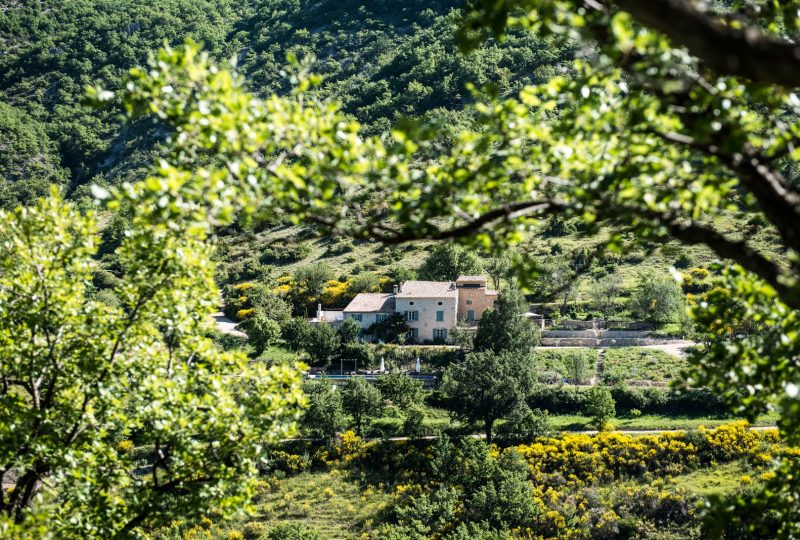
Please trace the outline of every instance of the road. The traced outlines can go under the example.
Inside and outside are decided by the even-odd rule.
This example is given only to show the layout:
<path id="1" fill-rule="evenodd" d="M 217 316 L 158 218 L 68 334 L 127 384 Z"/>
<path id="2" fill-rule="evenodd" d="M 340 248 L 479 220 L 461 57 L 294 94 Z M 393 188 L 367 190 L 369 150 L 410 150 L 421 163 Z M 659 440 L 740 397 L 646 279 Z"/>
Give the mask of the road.
<path id="1" fill-rule="evenodd" d="M 610 433 L 635 436 L 656 435 L 667 433 L 682 433 L 690 430 L 685 429 L 664 429 L 660 430 L 614 430 L 605 432 Z M 434 435 L 414 438 L 407 437 L 371 438 L 364 438 L 363 441 L 382 441 L 380 440 L 395 441 L 430 440 L 436 440 L 440 436 Z M 596 430 L 582 430 L 578 431 L 564 430 L 554 430 L 553 436 L 578 434 L 591 435 L 596 435 L 600 432 Z M 777 429 L 777 426 L 752 426 L 747 429 L 754 431 L 765 431 Z M 287 439 L 281 439 L 281 442 L 302 441 L 318 441 L 322 439 L 302 438 L 289 438 Z M 471 435 L 457 436 L 452 438 L 462 438 L 466 437 L 478 439 L 486 439 L 485 434 L 469 434 Z"/>

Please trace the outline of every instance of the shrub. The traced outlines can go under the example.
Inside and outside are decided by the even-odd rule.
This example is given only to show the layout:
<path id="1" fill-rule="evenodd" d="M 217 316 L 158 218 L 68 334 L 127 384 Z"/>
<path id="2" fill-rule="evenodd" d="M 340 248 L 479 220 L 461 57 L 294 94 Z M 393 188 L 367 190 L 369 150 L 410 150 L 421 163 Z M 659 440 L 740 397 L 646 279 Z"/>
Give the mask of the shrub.
<path id="1" fill-rule="evenodd" d="M 244 540 L 245 537 L 244 537 L 243 533 L 237 530 L 233 530 L 235 531 L 230 531 L 227 536 L 227 540 Z"/>
<path id="2" fill-rule="evenodd" d="M 116 449 L 119 454 L 127 454 L 131 452 L 134 448 L 134 443 L 130 440 L 121 440 L 117 445 Z"/>
<path id="3" fill-rule="evenodd" d="M 314 529 L 302 523 L 284 523 L 274 527 L 267 533 L 267 540 L 321 540 L 320 534 Z"/>
<path id="4" fill-rule="evenodd" d="M 353 242 L 350 238 L 338 237 L 331 240 L 326 247 L 326 256 L 337 256 L 351 251 L 355 248 Z"/>
<path id="5" fill-rule="evenodd" d="M 608 421 L 615 416 L 615 402 L 609 389 L 601 386 L 592 386 L 586 393 L 585 414 L 590 417 L 598 429 L 602 429 Z"/>
<path id="6" fill-rule="evenodd" d="M 518 444 L 527 443 L 538 437 L 549 435 L 552 431 L 547 412 L 536 409 L 532 410 L 527 405 L 523 404 L 516 408 L 508 418 L 506 423 L 501 425 L 498 429 L 498 437 L 504 444 Z"/>
<path id="7" fill-rule="evenodd" d="M 707 389 L 684 389 L 678 390 L 657 387 L 637 388 L 619 385 L 611 388 L 611 394 L 616 404 L 617 414 L 627 414 L 634 409 L 638 409 L 643 414 L 701 416 L 719 416 L 729 414 L 731 410 L 718 396 Z M 580 414 L 585 410 L 586 392 L 582 391 L 576 393 L 566 388 L 540 385 L 533 389 L 526 401 L 531 408 L 537 408 L 548 411 L 552 414 Z"/>
<path id="8" fill-rule="evenodd" d="M 425 415 L 424 408 L 417 404 L 410 406 L 407 411 L 405 420 L 403 423 L 403 435 L 413 438 L 416 438 L 424 435 L 424 424 Z"/>

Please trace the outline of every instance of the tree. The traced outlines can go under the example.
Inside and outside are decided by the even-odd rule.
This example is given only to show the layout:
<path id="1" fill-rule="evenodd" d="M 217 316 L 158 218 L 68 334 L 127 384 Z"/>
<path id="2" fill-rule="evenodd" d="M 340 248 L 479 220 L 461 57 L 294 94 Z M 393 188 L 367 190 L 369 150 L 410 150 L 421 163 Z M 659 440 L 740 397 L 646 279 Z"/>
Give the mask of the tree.
<path id="1" fill-rule="evenodd" d="M 491 444 L 493 426 L 496 420 L 507 415 L 523 402 L 533 387 L 535 380 L 533 364 L 527 356 L 518 352 L 508 351 L 498 352 L 486 351 L 467 354 L 464 361 L 449 365 L 443 374 L 441 390 L 448 404 L 448 408 L 458 417 L 468 421 L 483 421 L 487 442 Z"/>
<path id="2" fill-rule="evenodd" d="M 606 427 L 608 420 L 612 419 L 615 415 L 615 402 L 609 389 L 603 386 L 595 385 L 586 391 L 585 412 L 591 419 L 598 430 L 602 430 Z"/>
<path id="3" fill-rule="evenodd" d="M 328 381 L 307 381 L 303 386 L 303 390 L 308 398 L 308 406 L 301 420 L 301 424 L 312 436 L 329 440 L 333 440 L 337 433 L 343 430 L 346 426 L 346 419 L 343 412 L 342 393 L 334 384 Z"/>
<path id="4" fill-rule="evenodd" d="M 648 274 L 643 274 L 639 278 L 635 291 L 630 301 L 631 305 L 631 310 L 637 317 L 658 324 L 675 321 L 678 316 L 679 310 L 683 308 L 683 294 L 679 285 L 671 277 Z"/>
<path id="5" fill-rule="evenodd" d="M 456 327 L 451 329 L 449 335 L 451 340 L 454 345 L 458 346 L 461 350 L 466 351 L 473 350 L 475 334 L 469 322 L 465 321 L 459 321 Z"/>
<path id="6" fill-rule="evenodd" d="M 374 334 L 377 338 L 382 340 L 387 343 L 400 343 L 401 339 L 404 339 L 407 334 L 409 327 L 403 315 L 396 313 L 386 318 L 371 325 L 367 331 L 370 334 Z"/>
<path id="7" fill-rule="evenodd" d="M 555 38 L 578 40 L 577 46 L 592 46 L 595 53 L 579 60 L 570 73 L 522 90 L 517 100 L 487 97 L 473 110 L 481 129 L 463 133 L 444 152 L 424 125 L 406 124 L 393 130 L 394 144 L 386 146 L 379 137 L 365 137 L 333 107 L 317 102 L 304 92 L 317 81 L 297 70 L 297 91 L 288 97 L 259 100 L 245 91 L 241 80 L 213 68 L 194 46 L 162 51 L 147 69 L 134 70 L 121 100 L 130 116 L 149 113 L 185 136 L 175 137 L 153 183 L 172 186 L 185 169 L 194 170 L 209 195 L 246 210 L 252 200 L 264 200 L 261 214 L 291 216 L 292 222 L 307 220 L 328 231 L 391 243 L 420 239 L 451 241 L 500 250 L 534 233 L 551 214 L 582 221 L 581 234 L 597 233 L 600 224 L 632 232 L 636 243 L 675 240 L 691 245 L 704 244 L 730 263 L 717 269 L 719 290 L 713 289 L 693 309 L 693 316 L 713 337 L 703 355 L 694 357 L 693 382 L 714 387 L 752 419 L 774 407 L 780 412 L 783 437 L 792 445 L 800 439 L 800 407 L 796 407 L 797 366 L 790 360 L 800 353 L 798 260 L 790 254 L 800 252 L 800 194 L 790 178 L 799 158 L 795 145 L 794 94 L 780 85 L 795 85 L 797 57 L 791 31 L 795 13 L 771 8 L 737 13 L 737 24 L 729 24 L 728 4 L 703 5 L 675 0 L 644 2 L 612 1 L 590 6 L 579 0 L 479 0 L 470 4 L 463 32 L 466 46 L 484 41 L 488 34 L 504 35 L 508 21 Z M 777 232 L 775 256 L 767 256 L 746 237 L 717 228 L 716 223 L 744 222 L 755 212 Z M 785 510 L 781 534 L 800 532 L 800 513 L 790 511 L 797 479 L 782 477 L 774 482 L 771 501 Z M 759 330 L 733 346 L 724 320 L 758 320 Z M 602 238 L 606 249 L 620 250 L 622 236 L 615 232 Z M 744 397 L 732 389 L 731 380 L 756 392 Z M 97 87 L 90 97 L 100 103 L 111 95 Z M 333 209 L 343 192 L 348 200 L 347 210 Z M 415 166 L 422 155 L 432 157 L 424 168 Z M 210 157 L 198 171 L 195 155 Z M 507 17 L 515 6 L 522 16 Z M 283 129 L 291 119 L 295 129 Z"/>
<path id="8" fill-rule="evenodd" d="M 355 320 L 347 318 L 340 326 L 337 331 L 340 341 L 344 345 L 354 344 L 358 342 L 358 337 L 361 331 L 361 327 Z"/>
<path id="9" fill-rule="evenodd" d="M 309 309 L 314 310 L 322 295 L 327 282 L 333 278 L 334 274 L 332 269 L 327 264 L 314 264 L 301 267 L 295 271 L 294 276 L 295 287 L 290 291 L 290 293 L 296 314 L 305 314 Z"/>
<path id="10" fill-rule="evenodd" d="M 500 292 L 495 307 L 484 312 L 480 319 L 474 341 L 474 347 L 476 351 L 493 351 L 497 353 L 505 351 L 518 352 L 522 354 L 527 354 L 538 344 L 540 337 L 539 330 L 531 321 L 526 318 L 528 307 L 523 295 L 518 291 L 513 289 L 507 289 Z"/>
<path id="11" fill-rule="evenodd" d="M 421 404 L 423 397 L 423 390 L 421 382 L 415 380 L 403 373 L 399 372 L 392 372 L 378 378 L 375 383 L 376 388 L 379 390 L 384 400 L 389 401 L 402 409 L 406 409 L 415 404 Z"/>
<path id="12" fill-rule="evenodd" d="M 41 534 L 62 538 L 103 538 L 128 536 L 141 527 L 204 515 L 212 507 L 224 513 L 239 508 L 250 496 L 265 442 L 287 435 L 303 404 L 299 372 L 292 366 L 267 367 L 261 363 L 251 363 L 240 351 L 221 352 L 204 336 L 218 298 L 210 249 L 205 243 L 208 218 L 219 219 L 215 212 L 196 217 L 177 210 L 165 221 L 150 198 L 151 189 L 139 184 L 116 202 L 131 210 L 132 228 L 117 250 L 122 268 L 120 283 L 113 290 L 121 307 L 95 301 L 89 294 L 99 237 L 94 216 L 80 214 L 53 194 L 36 205 L 0 215 L 0 358 L 0 464 L 0 481 L 14 483 L 14 490 L 4 488 L 0 503 L 0 535 L 12 538 Z M 133 438 L 136 444 L 155 447 L 151 460 L 152 474 L 139 475 L 130 455 L 115 451 L 118 440 Z"/>
<path id="13" fill-rule="evenodd" d="M 577 352 L 574 352 L 567 356 L 564 361 L 567 373 L 572 380 L 577 394 L 579 386 L 582 383 L 587 379 L 588 365 L 587 359 L 584 355 Z"/>
<path id="14" fill-rule="evenodd" d="M 454 281 L 461 275 L 478 275 L 481 271 L 481 263 L 475 254 L 456 244 L 450 243 L 444 243 L 435 246 L 419 270 L 419 278 L 423 280 L 438 281 Z"/>
<path id="15" fill-rule="evenodd" d="M 257 355 L 263 353 L 266 348 L 277 343 L 281 336 L 281 327 L 276 321 L 272 320 L 257 312 L 254 316 L 245 321 L 243 328 L 248 337 L 248 341 L 254 348 Z"/>
<path id="16" fill-rule="evenodd" d="M 311 324 L 311 330 L 307 336 L 307 340 L 303 347 L 310 357 L 310 362 L 315 365 L 322 366 L 326 366 L 330 365 L 332 361 L 338 357 L 342 346 L 339 336 L 330 324 L 323 323 Z"/>
<path id="17" fill-rule="evenodd" d="M 498 428 L 498 437 L 506 444 L 512 445 L 527 444 L 537 437 L 542 437 L 549 436 L 552 432 L 552 428 L 550 424 L 547 411 L 542 411 L 538 409 L 531 409 L 526 403 L 522 402 L 509 414 L 506 423 Z"/>
<path id="18" fill-rule="evenodd" d="M 281 328 L 281 334 L 284 341 L 290 350 L 297 352 L 304 350 L 310 339 L 311 334 L 314 330 L 311 323 L 303 317 L 295 317 L 283 322 Z"/>
<path id="19" fill-rule="evenodd" d="M 348 287 L 348 292 L 353 295 L 363 292 L 379 292 L 381 289 L 381 277 L 374 273 L 361 273 L 351 278 Z"/>
<path id="20" fill-rule="evenodd" d="M 622 286 L 621 276 L 617 272 L 592 280 L 590 293 L 594 307 L 601 312 L 607 326 L 610 317 L 617 311 L 617 302 Z"/>
<path id="21" fill-rule="evenodd" d="M 419 404 L 414 404 L 405 410 L 405 418 L 403 424 L 403 434 L 408 437 L 413 438 L 421 437 L 424 433 L 425 408 Z"/>
<path id="22" fill-rule="evenodd" d="M 343 390 L 343 405 L 346 412 L 351 415 L 355 423 L 357 435 L 361 435 L 363 426 L 366 420 L 379 415 L 382 409 L 383 405 L 381 394 L 376 388 L 367 382 L 362 377 L 354 376 L 348 381 Z"/>
<path id="23" fill-rule="evenodd" d="M 506 252 L 492 257 L 488 260 L 484 268 L 491 278 L 495 289 L 499 291 L 503 279 L 510 280 L 513 276 L 512 261 L 510 256 Z"/>

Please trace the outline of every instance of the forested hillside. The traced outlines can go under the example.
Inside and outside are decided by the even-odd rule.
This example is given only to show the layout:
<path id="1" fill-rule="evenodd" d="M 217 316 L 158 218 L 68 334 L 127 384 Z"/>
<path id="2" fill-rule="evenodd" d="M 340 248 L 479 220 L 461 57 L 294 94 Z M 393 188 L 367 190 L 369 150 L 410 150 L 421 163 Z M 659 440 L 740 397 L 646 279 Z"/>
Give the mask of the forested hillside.
<path id="1" fill-rule="evenodd" d="M 169 134 L 150 122 L 123 126 L 114 109 L 95 110 L 83 103 L 85 86 L 97 84 L 116 89 L 129 68 L 145 63 L 149 54 L 162 43 L 178 44 L 188 37 L 203 43 L 206 50 L 219 60 L 235 59 L 256 94 L 284 93 L 290 87 L 284 72 L 288 52 L 302 59 L 315 58 L 309 69 L 326 76 L 320 94 L 342 102 L 346 110 L 375 133 L 387 130 L 399 117 L 429 114 L 456 130 L 470 121 L 462 107 L 470 98 L 466 84 L 496 84 L 500 92 L 510 93 L 525 83 L 546 81 L 572 55 L 569 49 L 554 47 L 526 33 L 514 34 L 502 44 L 491 41 L 470 56 L 459 55 L 455 39 L 458 0 L 395 2 L 268 0 L 235 3 L 227 1 L 144 0 L 58 1 L 11 2 L 0 13 L 0 125 L 3 152 L 0 158 L 0 204 L 7 207 L 43 193 L 49 183 L 60 184 L 71 198 L 81 198 L 89 182 L 114 184 L 136 179 L 151 161 L 159 141 Z"/>

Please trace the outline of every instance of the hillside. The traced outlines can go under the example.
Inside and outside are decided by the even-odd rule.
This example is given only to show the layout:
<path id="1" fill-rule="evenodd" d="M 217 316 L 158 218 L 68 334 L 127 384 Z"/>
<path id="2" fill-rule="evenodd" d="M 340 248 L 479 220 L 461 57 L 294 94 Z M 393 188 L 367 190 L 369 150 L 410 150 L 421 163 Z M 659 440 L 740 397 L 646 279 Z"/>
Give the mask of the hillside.
<path id="1" fill-rule="evenodd" d="M 325 76 L 318 95 L 337 101 L 371 133 L 383 133 L 402 117 L 426 117 L 439 123 L 445 138 L 471 123 L 471 113 L 463 107 L 471 99 L 467 84 L 494 85 L 501 96 L 511 94 L 525 84 L 540 83 L 566 68 L 574 51 L 528 32 L 513 32 L 501 43 L 491 40 L 467 57 L 459 52 L 456 38 L 461 0 L 413 1 L 398 5 L 390 1 L 263 0 L 244 3 L 173 0 L 157 2 L 104 0 L 99 2 L 19 2 L 0 12 L 0 43 L 7 50 L 0 60 L 0 126 L 7 150 L 0 159 L 0 207 L 25 203 L 46 192 L 49 184 L 59 184 L 70 198 L 87 203 L 89 183 L 116 184 L 141 178 L 169 131 L 149 120 L 123 125 L 114 109 L 94 110 L 83 103 L 83 87 L 95 84 L 117 89 L 129 68 L 142 64 L 159 43 L 178 44 L 188 37 L 201 42 L 215 59 L 233 59 L 255 94 L 285 93 L 291 88 L 284 70 L 288 55 L 309 60 L 308 69 Z M 280 227 L 261 232 L 229 235 L 221 239 L 222 283 L 237 283 L 257 276 L 265 265 L 274 270 L 274 278 L 313 263 L 328 263 L 339 279 L 370 271 L 395 278 L 399 270 L 414 272 L 429 251 L 425 243 L 388 248 L 375 243 L 313 238 L 314 230 Z M 705 247 L 639 245 L 632 237 L 624 254 L 608 254 L 581 270 L 567 296 L 539 293 L 540 300 L 565 303 L 588 301 L 590 279 L 616 270 L 622 279 L 623 292 L 630 291 L 641 273 L 665 274 L 671 265 L 686 268 L 708 265 L 714 258 Z M 557 259 L 579 263 L 590 254 L 598 239 L 584 239 L 573 225 L 554 219 L 540 237 L 533 238 L 520 250 L 545 262 Z M 747 230 L 764 235 L 763 247 L 771 245 L 771 235 L 756 225 Z M 743 230 L 737 222 L 723 224 L 731 231 Z M 103 252 L 114 250 L 112 241 Z"/>
<path id="2" fill-rule="evenodd" d="M 0 203 L 7 207 L 42 193 L 48 183 L 60 184 L 74 199 L 85 195 L 87 182 L 116 183 L 139 178 L 156 153 L 159 143 L 168 133 L 148 121 L 122 126 L 115 110 L 94 110 L 83 103 L 84 87 L 98 83 L 110 89 L 117 88 L 128 69 L 145 63 L 149 54 L 162 43 L 179 44 L 189 37 L 201 43 L 216 60 L 235 58 L 255 94 L 285 93 L 290 86 L 283 71 L 289 52 L 299 58 L 315 58 L 309 69 L 326 76 L 320 94 L 338 101 L 371 132 L 385 131 L 401 116 L 433 115 L 454 130 L 470 120 L 461 110 L 470 97 L 465 85 L 495 84 L 501 93 L 512 92 L 525 83 L 544 81 L 572 55 L 568 49 L 558 49 L 526 33 L 511 37 L 502 44 L 490 42 L 468 58 L 458 53 L 454 36 L 459 0 L 404 2 L 402 8 L 391 2 L 267 0 L 249 2 L 164 0 L 155 3 L 140 0 L 56 2 L 16 2 L 0 11 L 0 103 L 5 114 L 0 115 L 0 130 L 13 146 L 0 160 L 0 173 L 5 183 Z M 31 121 L 20 131 L 21 116 Z M 38 147 L 30 148 L 33 137 Z"/>

